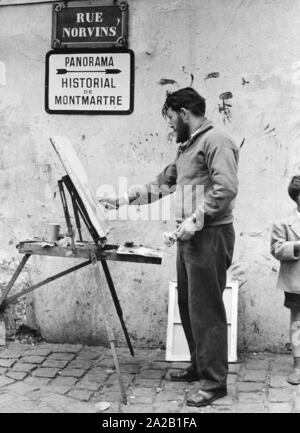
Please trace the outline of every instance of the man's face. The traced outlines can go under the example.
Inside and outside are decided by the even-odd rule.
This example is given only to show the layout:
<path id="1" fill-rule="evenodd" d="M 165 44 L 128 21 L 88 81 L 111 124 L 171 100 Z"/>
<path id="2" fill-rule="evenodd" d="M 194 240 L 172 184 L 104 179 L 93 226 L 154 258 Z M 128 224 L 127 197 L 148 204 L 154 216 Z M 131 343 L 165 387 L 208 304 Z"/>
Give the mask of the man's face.
<path id="1" fill-rule="evenodd" d="M 189 124 L 185 121 L 183 120 L 182 115 L 181 113 L 175 111 L 170 108 L 167 111 L 167 113 L 168 123 L 170 127 L 176 134 L 176 142 L 179 143 L 183 143 L 189 139 L 190 135 L 190 131 Z"/>

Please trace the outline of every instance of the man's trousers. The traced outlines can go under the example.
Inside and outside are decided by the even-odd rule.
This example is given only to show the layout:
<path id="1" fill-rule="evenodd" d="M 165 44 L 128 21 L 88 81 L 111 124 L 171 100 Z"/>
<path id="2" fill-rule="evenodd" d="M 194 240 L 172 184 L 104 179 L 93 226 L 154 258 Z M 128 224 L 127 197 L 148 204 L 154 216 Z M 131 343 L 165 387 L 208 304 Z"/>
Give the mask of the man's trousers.
<path id="1" fill-rule="evenodd" d="M 199 231 L 188 241 L 177 241 L 177 273 L 178 303 L 181 320 L 190 351 L 192 365 L 197 371 L 200 383 L 199 388 L 205 390 L 220 388 L 226 388 L 226 384 L 228 369 L 227 326 L 226 314 L 222 296 L 226 286 L 226 272 L 231 264 L 234 246 L 235 236 L 233 224 L 205 227 Z"/>

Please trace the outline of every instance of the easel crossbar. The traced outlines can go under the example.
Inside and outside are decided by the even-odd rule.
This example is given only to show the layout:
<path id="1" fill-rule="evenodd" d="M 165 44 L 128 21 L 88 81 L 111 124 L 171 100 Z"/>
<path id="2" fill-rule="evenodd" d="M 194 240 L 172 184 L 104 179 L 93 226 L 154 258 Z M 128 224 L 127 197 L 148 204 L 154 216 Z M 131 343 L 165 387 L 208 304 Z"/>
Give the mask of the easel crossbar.
<path id="1" fill-rule="evenodd" d="M 44 280 L 28 288 L 23 290 L 20 292 L 5 299 L 0 308 L 3 308 L 10 302 L 17 299 L 22 296 L 40 287 L 49 283 L 70 273 L 80 269 L 86 266 L 91 264 L 91 259 L 73 267 L 67 269 Z"/>
<path id="2" fill-rule="evenodd" d="M 16 280 L 20 274 L 25 265 L 27 261 L 31 255 L 32 254 L 28 253 L 24 255 L 21 261 L 18 266 L 11 279 L 4 290 L 2 295 L 0 299 L 0 307 L 1 307 L 5 300 L 9 292 L 13 286 Z"/>

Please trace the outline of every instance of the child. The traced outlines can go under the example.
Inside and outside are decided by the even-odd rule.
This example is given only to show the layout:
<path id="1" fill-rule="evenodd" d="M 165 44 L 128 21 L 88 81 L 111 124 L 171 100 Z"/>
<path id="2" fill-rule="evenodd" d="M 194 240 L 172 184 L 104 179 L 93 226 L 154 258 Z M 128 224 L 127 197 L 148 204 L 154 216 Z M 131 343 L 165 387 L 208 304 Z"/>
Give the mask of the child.
<path id="1" fill-rule="evenodd" d="M 291 181 L 288 187 L 288 192 L 290 197 L 298 206 L 285 218 L 281 221 L 273 224 L 271 239 L 271 252 L 275 258 L 281 262 L 277 284 L 278 288 L 284 291 L 285 297 L 284 306 L 290 309 L 291 313 L 290 330 L 290 335 L 294 365 L 293 369 L 288 376 L 287 382 L 294 385 L 300 384 L 300 176 L 294 176 Z"/>

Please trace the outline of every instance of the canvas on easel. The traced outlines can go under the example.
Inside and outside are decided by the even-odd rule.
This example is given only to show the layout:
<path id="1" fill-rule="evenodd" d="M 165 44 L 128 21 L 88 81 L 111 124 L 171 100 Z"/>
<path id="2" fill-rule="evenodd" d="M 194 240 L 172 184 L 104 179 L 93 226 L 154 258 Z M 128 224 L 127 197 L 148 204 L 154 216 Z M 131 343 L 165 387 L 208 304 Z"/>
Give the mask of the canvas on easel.
<path id="1" fill-rule="evenodd" d="M 169 285 L 168 321 L 166 351 L 166 361 L 190 361 L 190 357 L 189 350 L 183 329 L 179 313 L 177 298 L 177 285 L 176 281 L 171 281 Z M 228 281 L 223 296 L 227 319 L 228 333 L 228 362 L 237 362 L 237 319 L 238 297 L 238 281 Z"/>
<path id="2" fill-rule="evenodd" d="M 105 238 L 111 228 L 109 221 L 106 216 L 100 205 L 97 204 L 97 201 L 90 189 L 86 173 L 69 139 L 64 136 L 52 136 L 50 140 L 67 174 L 73 183 L 83 203 L 91 221 L 100 238 Z"/>

